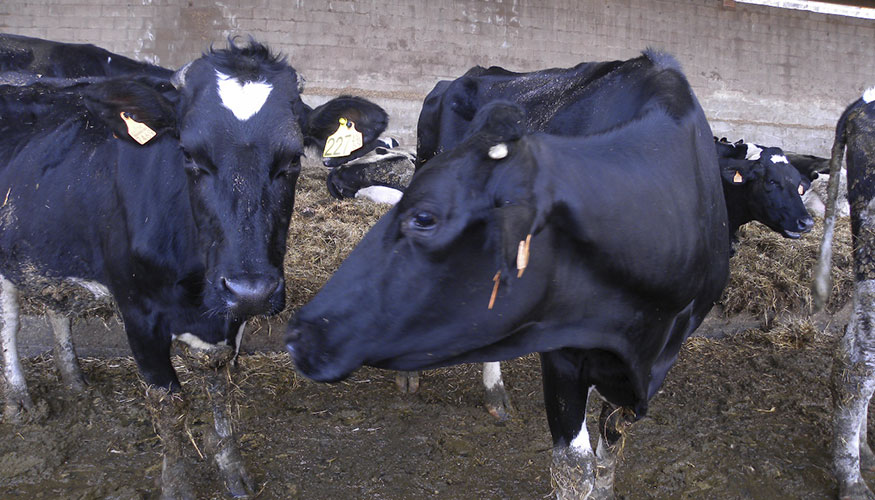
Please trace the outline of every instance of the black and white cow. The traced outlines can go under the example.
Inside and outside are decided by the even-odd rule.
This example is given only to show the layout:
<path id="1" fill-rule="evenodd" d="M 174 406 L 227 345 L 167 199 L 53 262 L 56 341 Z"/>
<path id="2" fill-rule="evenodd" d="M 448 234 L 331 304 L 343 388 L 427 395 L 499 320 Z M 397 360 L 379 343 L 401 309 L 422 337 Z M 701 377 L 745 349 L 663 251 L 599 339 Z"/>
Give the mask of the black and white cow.
<path id="1" fill-rule="evenodd" d="M 60 42 L 12 34 L 0 33 L 0 71 L 8 71 L 32 74 L 42 77 L 71 78 L 106 76 L 135 75 L 154 76 L 168 79 L 174 74 L 172 70 L 147 63 L 134 60 L 90 44 L 77 44 Z"/>
<path id="2" fill-rule="evenodd" d="M 278 312 L 284 305 L 283 259 L 304 142 L 323 143 L 342 118 L 354 122 L 370 146 L 384 129 L 388 118 L 381 108 L 360 98 L 340 97 L 312 110 L 301 101 L 295 69 L 255 40 L 242 47 L 231 41 L 225 50 L 211 50 L 165 80 L 151 76 L 122 76 L 64 86 L 65 81 L 49 81 L 25 87 L 0 86 L 0 252 L 0 297 L 6 394 L 4 415 L 9 421 L 21 417 L 32 406 L 16 351 L 17 296 L 77 285 L 96 293 L 111 292 L 122 318 L 132 352 L 147 385 L 147 399 L 165 448 L 162 487 L 166 497 L 191 498 L 181 452 L 180 384 L 170 361 L 171 341 L 178 341 L 192 362 L 200 363 L 215 398 L 215 434 L 210 439 L 217 462 L 233 495 L 244 495 L 253 491 L 234 441 L 222 394 L 227 380 L 219 372 L 236 353 L 247 317 Z M 60 362 L 72 380 L 82 380 L 69 336 L 68 321 Z M 77 313 L 77 303 L 48 302 L 61 315 Z"/>
<path id="3" fill-rule="evenodd" d="M 813 228 L 813 220 L 805 208 L 802 197 L 810 187 L 811 181 L 789 162 L 783 151 L 779 148 L 740 142 L 731 143 L 715 139 L 715 143 L 722 179 L 729 223 L 729 232 L 733 239 L 739 227 L 751 221 L 758 221 L 787 238 L 796 239 Z"/>
<path id="4" fill-rule="evenodd" d="M 830 166 L 830 182 L 823 241 L 819 260 L 814 275 L 813 289 L 816 309 L 821 309 L 828 299 L 831 288 L 829 279 L 836 212 L 835 206 L 838 195 L 838 174 L 846 148 L 849 201 L 854 254 L 854 277 L 855 283 L 852 315 L 834 359 L 832 378 L 834 414 L 832 451 L 834 472 L 839 482 L 839 497 L 843 499 L 875 499 L 875 495 L 866 485 L 859 471 L 875 469 L 875 458 L 867 440 L 867 412 L 875 387 L 875 86 L 844 110 L 837 124 Z"/>
<path id="5" fill-rule="evenodd" d="M 353 198 L 364 198 L 379 203 L 395 204 L 400 198 L 403 191 L 409 183 L 414 171 L 415 153 L 399 147 L 397 140 L 390 138 L 380 139 L 381 144 L 368 154 L 332 169 L 327 178 L 328 191 L 336 199 Z"/>
<path id="6" fill-rule="evenodd" d="M 698 326 L 721 293 L 728 277 L 729 241 L 720 176 L 709 124 L 682 72 L 672 57 L 650 51 L 633 60 L 607 64 L 616 73 L 604 84 L 618 86 L 592 105 L 612 126 L 569 136 L 529 131 L 524 110 L 515 103 L 491 102 L 477 111 L 462 143 L 433 157 L 417 171 L 399 203 L 376 224 L 312 301 L 300 309 L 289 325 L 286 343 L 300 373 L 319 381 L 340 380 L 363 364 L 398 370 L 417 370 L 462 363 L 501 360 L 541 352 L 547 416 L 554 444 L 552 469 L 561 498 L 577 498 L 594 489 L 605 495 L 612 489 L 618 420 L 641 418 L 676 357 L 682 343 Z M 607 401 L 623 410 L 603 413 L 598 450 L 594 454 L 585 423 L 585 404 L 593 386 Z M 598 123 L 584 109 L 579 123 Z M 602 461 L 596 474 L 596 455 Z"/>
<path id="7" fill-rule="evenodd" d="M 623 93 L 621 82 L 630 66 L 620 61 L 603 63 L 583 63 L 572 68 L 556 68 L 527 73 L 514 73 L 498 67 L 489 68 L 475 67 L 456 80 L 439 82 L 426 98 L 418 121 L 416 165 L 421 166 L 437 153 L 454 148 L 467 133 L 473 116 L 479 108 L 495 100 L 505 99 L 519 104 L 525 111 L 528 129 L 564 136 L 572 136 L 610 129 L 617 123 L 609 108 Z M 808 190 L 809 182 L 788 166 L 779 149 L 769 149 L 767 156 L 760 156 L 760 148 L 740 142 L 734 145 L 727 145 L 719 156 L 723 176 L 727 210 L 729 215 L 729 233 L 733 238 L 738 227 L 755 219 L 788 237 L 807 232 L 813 223 L 799 197 L 799 189 Z M 494 416 L 502 420 L 508 416 L 509 401 L 498 363 L 486 363 L 483 368 L 486 408 Z M 417 374 L 400 374 L 397 381 L 402 390 L 414 390 L 418 385 Z M 738 156 L 737 161 L 726 159 L 731 155 Z M 728 163 L 733 163 L 735 168 L 728 170 Z"/>

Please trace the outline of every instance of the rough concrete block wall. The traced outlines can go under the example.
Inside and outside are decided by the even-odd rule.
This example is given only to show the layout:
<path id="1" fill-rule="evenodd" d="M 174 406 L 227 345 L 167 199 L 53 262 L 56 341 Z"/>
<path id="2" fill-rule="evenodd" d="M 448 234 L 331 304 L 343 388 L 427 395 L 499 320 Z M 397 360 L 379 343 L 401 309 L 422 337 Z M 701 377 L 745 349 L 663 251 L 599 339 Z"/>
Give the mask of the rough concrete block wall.
<path id="1" fill-rule="evenodd" d="M 311 104 L 342 92 L 363 93 L 383 105 L 392 114 L 391 131 L 412 146 L 420 101 L 439 79 L 455 78 L 473 65 L 499 65 L 519 72 L 582 62 L 633 57 L 648 45 L 673 53 L 682 64 L 718 135 L 772 144 L 801 152 L 827 155 L 840 110 L 875 83 L 875 21 L 736 3 L 734 8 L 723 7 L 723 0 L 330 0 L 187 0 L 145 0 L 122 2 L 107 0 L 3 0 L 0 4 L 0 31 L 74 42 L 92 42 L 119 53 L 176 68 L 214 44 L 221 46 L 228 35 L 251 35 L 285 53 L 309 84 L 304 94 Z"/>

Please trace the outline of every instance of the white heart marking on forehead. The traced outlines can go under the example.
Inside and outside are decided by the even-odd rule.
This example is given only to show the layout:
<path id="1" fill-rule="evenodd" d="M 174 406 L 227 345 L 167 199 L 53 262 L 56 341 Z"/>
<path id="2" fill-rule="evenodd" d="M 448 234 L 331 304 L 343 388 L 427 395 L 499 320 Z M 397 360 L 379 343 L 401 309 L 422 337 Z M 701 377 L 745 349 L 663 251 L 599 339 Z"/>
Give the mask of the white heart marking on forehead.
<path id="1" fill-rule="evenodd" d="M 264 82 L 246 82 L 241 85 L 237 79 L 216 71 L 219 96 L 223 106 L 230 110 L 240 121 L 245 121 L 261 110 L 273 88 L 271 84 Z"/>

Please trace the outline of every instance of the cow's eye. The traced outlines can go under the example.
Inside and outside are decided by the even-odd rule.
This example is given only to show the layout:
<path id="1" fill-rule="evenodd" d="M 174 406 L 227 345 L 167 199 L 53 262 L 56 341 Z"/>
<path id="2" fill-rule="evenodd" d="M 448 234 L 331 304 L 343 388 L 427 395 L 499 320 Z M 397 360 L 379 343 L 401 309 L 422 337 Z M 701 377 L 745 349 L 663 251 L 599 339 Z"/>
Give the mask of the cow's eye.
<path id="1" fill-rule="evenodd" d="M 413 228 L 421 230 L 428 230 L 433 229 L 436 225 L 436 217 L 429 212 L 424 211 L 420 211 L 411 217 L 410 223 Z"/>
<path id="2" fill-rule="evenodd" d="M 215 172 L 211 169 L 211 163 L 207 160 L 197 161 L 190 152 L 183 148 L 182 152 L 184 161 L 184 167 L 186 172 L 196 177 L 203 175 L 209 175 Z"/>
<path id="3" fill-rule="evenodd" d="M 274 180 L 282 178 L 290 178 L 299 173 L 301 168 L 300 155 L 297 155 L 293 157 L 280 160 L 276 162 L 272 171 L 271 175 Z"/>

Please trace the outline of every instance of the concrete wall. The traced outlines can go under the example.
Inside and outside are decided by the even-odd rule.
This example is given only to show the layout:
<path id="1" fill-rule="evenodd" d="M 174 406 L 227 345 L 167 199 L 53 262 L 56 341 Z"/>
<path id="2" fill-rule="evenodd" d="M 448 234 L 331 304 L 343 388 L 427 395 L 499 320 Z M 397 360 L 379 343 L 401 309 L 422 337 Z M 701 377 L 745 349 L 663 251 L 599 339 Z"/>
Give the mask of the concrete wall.
<path id="1" fill-rule="evenodd" d="M 141 0 L 124 5 L 116 0 L 1 0 L 0 5 L 0 31 L 74 42 L 90 42 L 129 56 L 175 68 L 197 56 L 212 43 L 222 47 L 226 35 L 249 34 L 283 52 L 309 83 L 304 95 L 311 104 L 345 91 L 363 94 L 385 106 L 392 116 L 391 131 L 412 147 L 420 101 L 438 80 L 456 77 L 473 65 L 498 65 L 517 71 L 636 56 L 647 45 L 669 51 L 681 62 L 711 121 L 715 134 L 782 146 L 800 152 L 828 155 L 835 121 L 844 107 L 875 82 L 875 21 L 714 0 L 373 0 L 226 0 L 215 2 L 204 0 Z"/>

